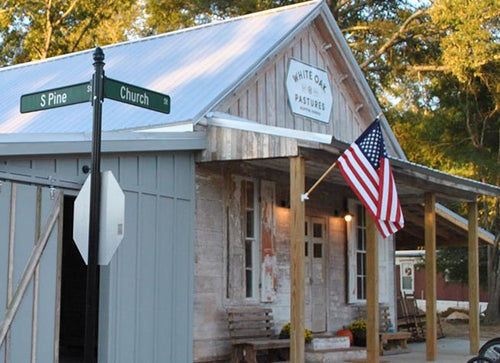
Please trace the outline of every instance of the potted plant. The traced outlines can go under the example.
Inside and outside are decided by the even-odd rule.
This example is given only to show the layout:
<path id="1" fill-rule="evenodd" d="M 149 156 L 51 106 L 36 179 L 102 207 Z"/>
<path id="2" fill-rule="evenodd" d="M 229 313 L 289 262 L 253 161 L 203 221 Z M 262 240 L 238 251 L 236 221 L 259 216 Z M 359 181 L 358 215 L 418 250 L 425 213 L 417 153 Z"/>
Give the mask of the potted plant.
<path id="1" fill-rule="evenodd" d="M 355 321 L 348 326 L 349 330 L 352 332 L 353 336 L 353 342 L 355 346 L 366 346 L 366 323 L 365 321 L 360 319 Z"/>
<path id="2" fill-rule="evenodd" d="M 280 339 L 290 339 L 291 323 L 289 322 L 284 325 L 283 326 L 279 335 Z M 309 343 L 313 340 L 313 335 L 311 331 L 310 330 L 306 328 L 304 334 L 305 339 L 305 343 Z"/>

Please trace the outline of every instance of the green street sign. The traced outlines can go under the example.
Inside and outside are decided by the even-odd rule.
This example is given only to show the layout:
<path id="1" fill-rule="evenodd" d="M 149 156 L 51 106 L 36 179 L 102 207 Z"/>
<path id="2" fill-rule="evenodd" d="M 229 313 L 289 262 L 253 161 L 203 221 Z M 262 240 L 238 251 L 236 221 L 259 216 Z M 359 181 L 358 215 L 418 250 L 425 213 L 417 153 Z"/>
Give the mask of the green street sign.
<path id="1" fill-rule="evenodd" d="M 26 113 L 70 105 L 79 103 L 90 102 L 91 100 L 92 91 L 91 82 L 77 84 L 43 91 L 24 95 L 21 96 L 20 109 L 20 113 Z"/>
<path id="2" fill-rule="evenodd" d="M 170 96 L 146 89 L 115 80 L 105 77 L 104 80 L 104 97 L 107 98 L 156 111 L 168 114 L 170 113 Z"/>

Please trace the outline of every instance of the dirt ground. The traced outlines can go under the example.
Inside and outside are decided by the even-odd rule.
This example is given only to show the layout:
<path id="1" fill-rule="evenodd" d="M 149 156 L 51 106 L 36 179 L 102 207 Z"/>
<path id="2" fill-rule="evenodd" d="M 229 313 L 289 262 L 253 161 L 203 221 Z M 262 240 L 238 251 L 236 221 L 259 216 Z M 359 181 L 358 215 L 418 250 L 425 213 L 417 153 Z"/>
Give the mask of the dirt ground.
<path id="1" fill-rule="evenodd" d="M 448 322 L 442 319 L 442 327 L 444 331 L 445 336 L 450 337 L 469 338 L 469 332 L 468 321 L 460 321 Z M 496 325 L 480 325 L 480 338 L 486 340 L 496 337 L 500 337 L 500 324 Z"/>

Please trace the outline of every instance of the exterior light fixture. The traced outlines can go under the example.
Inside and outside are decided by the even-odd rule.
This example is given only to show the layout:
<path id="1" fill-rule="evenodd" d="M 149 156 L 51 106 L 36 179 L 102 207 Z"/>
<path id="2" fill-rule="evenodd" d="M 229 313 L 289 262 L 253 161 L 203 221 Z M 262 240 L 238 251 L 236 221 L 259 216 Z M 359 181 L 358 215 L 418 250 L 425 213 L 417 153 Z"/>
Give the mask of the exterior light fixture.
<path id="1" fill-rule="evenodd" d="M 353 216 L 351 213 L 347 212 L 346 214 L 345 212 L 344 219 L 346 222 L 350 222 L 352 220 Z"/>

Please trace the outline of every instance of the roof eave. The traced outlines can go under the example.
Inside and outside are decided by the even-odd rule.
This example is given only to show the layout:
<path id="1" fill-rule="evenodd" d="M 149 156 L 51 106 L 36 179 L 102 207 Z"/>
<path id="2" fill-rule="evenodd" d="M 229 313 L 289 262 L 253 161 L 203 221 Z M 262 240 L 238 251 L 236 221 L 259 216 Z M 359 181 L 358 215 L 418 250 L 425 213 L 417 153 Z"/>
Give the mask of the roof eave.
<path id="1" fill-rule="evenodd" d="M 203 150 L 206 146 L 206 133 L 202 131 L 190 132 L 154 133 L 124 132 L 106 132 L 102 133 L 101 149 L 102 153 L 125 152 L 176 151 L 189 150 Z M 65 134 L 51 134 L 18 134 L 0 135 L 0 154 L 4 157 L 15 156 L 44 155 L 81 154 L 90 153 L 92 141 L 91 135 L 87 133 Z"/>

